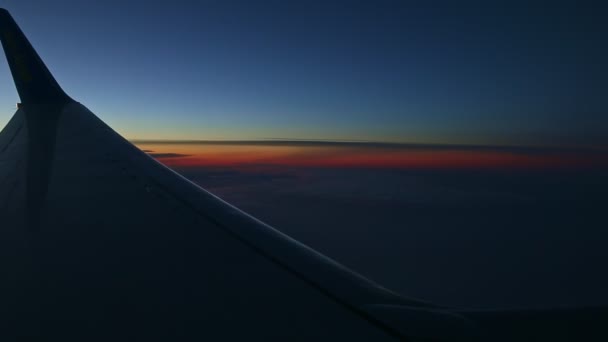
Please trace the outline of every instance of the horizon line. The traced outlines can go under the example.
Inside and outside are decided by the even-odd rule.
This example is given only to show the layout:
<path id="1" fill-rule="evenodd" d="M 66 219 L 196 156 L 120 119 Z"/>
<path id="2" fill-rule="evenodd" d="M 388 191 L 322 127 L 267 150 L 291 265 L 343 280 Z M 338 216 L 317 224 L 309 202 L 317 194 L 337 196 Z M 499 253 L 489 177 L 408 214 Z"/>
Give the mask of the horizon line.
<path id="1" fill-rule="evenodd" d="M 570 145 L 538 145 L 530 144 L 526 145 L 504 144 L 484 144 L 462 143 L 426 143 L 404 142 L 364 140 L 342 139 L 310 139 L 265 138 L 261 139 L 228 139 L 224 140 L 216 139 L 126 139 L 134 144 L 176 144 L 231 145 L 255 145 L 276 146 L 285 145 L 308 146 L 345 146 L 394 148 L 445 149 L 469 149 L 521 151 L 525 151 L 548 152 L 552 151 L 587 152 L 608 152 L 608 146 Z"/>

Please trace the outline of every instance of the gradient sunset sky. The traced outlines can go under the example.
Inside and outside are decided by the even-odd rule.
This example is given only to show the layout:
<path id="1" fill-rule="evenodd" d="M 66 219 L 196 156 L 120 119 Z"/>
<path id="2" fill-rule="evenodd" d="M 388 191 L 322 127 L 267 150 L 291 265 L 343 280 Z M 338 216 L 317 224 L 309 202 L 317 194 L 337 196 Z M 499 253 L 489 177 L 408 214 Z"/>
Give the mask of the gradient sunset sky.
<path id="1" fill-rule="evenodd" d="M 606 83 L 608 77 L 605 10 L 575 2 L 568 5 L 482 2 L 448 2 L 411 5 L 404 1 L 120 1 L 0 1 L 11 12 L 65 90 L 129 139 L 200 139 L 204 140 L 311 139 L 425 143 L 513 145 L 607 146 Z M 6 63 L 0 63 L 0 127 L 8 121 L 18 100 Z"/>

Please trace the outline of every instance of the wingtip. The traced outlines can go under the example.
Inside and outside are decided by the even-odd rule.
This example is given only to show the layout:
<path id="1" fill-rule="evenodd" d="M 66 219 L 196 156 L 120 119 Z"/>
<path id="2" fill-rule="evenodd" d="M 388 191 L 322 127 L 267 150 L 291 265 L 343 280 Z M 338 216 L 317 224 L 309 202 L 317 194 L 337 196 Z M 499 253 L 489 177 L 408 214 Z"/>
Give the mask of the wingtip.
<path id="1" fill-rule="evenodd" d="M 0 8 L 0 39 L 19 95 L 23 104 L 38 103 L 63 103 L 72 101 L 72 99 L 63 91 L 46 66 L 8 11 L 4 8 Z"/>

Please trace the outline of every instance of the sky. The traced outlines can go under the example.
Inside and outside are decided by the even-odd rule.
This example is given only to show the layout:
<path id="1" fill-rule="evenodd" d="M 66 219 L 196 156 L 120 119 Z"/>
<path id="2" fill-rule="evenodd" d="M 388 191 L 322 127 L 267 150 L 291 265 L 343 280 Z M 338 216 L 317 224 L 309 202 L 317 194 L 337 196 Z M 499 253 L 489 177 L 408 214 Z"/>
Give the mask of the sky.
<path id="1" fill-rule="evenodd" d="M 606 86 L 608 80 L 606 8 L 579 3 L 479 2 L 335 1 L 102 1 L 0 1 L 0 6 L 8 8 L 64 89 L 128 139 L 209 140 L 232 140 L 295 139 L 488 145 L 607 146 L 608 126 Z M 8 121 L 18 99 L 5 62 L 0 67 L 0 127 Z"/>
<path id="2" fill-rule="evenodd" d="M 356 168 L 381 169 L 438 170 L 442 169 L 457 170 L 561 170 L 595 170 L 608 168 L 608 153 L 603 150 L 548 148 L 482 146 L 458 145 L 431 145 L 388 143 L 305 141 L 179 141 L 137 140 L 135 145 L 172 168 L 187 168 L 224 167 L 245 168 L 258 167 L 262 170 L 273 168 L 299 167 L 310 168 L 338 168 L 343 169 Z"/>

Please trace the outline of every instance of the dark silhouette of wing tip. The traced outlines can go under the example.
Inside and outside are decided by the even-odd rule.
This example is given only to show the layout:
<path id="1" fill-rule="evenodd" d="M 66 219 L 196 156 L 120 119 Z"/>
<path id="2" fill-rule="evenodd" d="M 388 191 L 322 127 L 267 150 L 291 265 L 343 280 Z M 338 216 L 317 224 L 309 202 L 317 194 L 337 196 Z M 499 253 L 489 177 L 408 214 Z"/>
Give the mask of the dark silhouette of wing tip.
<path id="1" fill-rule="evenodd" d="M 12 17 L 6 9 L 0 9 L 0 37 L 11 72 L 22 104 L 64 104 L 73 101 L 61 88 L 33 47 Z"/>

